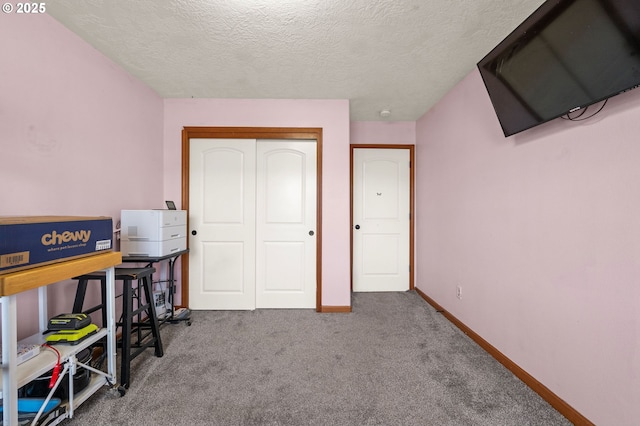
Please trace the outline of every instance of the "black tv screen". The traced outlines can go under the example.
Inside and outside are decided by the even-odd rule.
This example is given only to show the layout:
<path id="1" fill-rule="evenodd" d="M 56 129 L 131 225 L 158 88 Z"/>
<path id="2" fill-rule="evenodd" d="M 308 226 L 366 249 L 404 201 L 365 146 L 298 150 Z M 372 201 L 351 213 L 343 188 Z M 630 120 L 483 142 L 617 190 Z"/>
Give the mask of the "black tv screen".
<path id="1" fill-rule="evenodd" d="M 640 0 L 548 0 L 477 64 L 505 136 L 509 136 L 601 101 L 640 85 Z"/>

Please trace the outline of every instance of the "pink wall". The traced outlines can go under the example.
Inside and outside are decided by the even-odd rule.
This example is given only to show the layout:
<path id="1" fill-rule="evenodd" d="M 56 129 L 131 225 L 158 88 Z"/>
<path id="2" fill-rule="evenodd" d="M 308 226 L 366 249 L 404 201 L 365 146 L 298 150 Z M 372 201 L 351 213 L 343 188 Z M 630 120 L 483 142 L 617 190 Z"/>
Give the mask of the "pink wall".
<path id="1" fill-rule="evenodd" d="M 401 121 L 397 122 L 383 121 L 362 121 L 360 122 L 351 122 L 350 135 L 350 142 L 353 144 L 395 144 L 414 145 L 416 140 L 416 122 L 412 121 Z"/>
<path id="2" fill-rule="evenodd" d="M 599 115 L 581 123 L 558 120 L 509 138 L 504 138 L 478 72 L 474 71 L 417 123 L 417 225 L 418 287 L 595 424 L 632 425 L 640 419 L 640 193 L 640 140 L 640 90 L 614 97 Z M 462 300 L 455 298 L 457 285 L 462 286 Z"/>
<path id="3" fill-rule="evenodd" d="M 349 104 L 347 100 L 258 100 L 236 99 L 166 99 L 165 104 L 164 126 L 165 182 L 165 194 L 168 199 L 181 200 L 181 133 L 184 126 L 228 126 L 251 127 L 314 127 L 323 129 L 322 214 L 323 249 L 322 254 L 322 306 L 350 306 L 349 185 Z"/>
<path id="4" fill-rule="evenodd" d="M 114 226 L 122 209 L 162 207 L 163 197 L 162 144 L 162 100 L 147 87 L 140 83 L 48 15 L 18 15 L 14 13 L 1 15 L 0 32 L 0 183 L 0 215 L 100 215 L 114 217 Z M 35 290 L 20 297 L 18 307 L 20 337 L 37 331 L 37 307 Z M 75 285 L 70 281 L 49 286 L 50 315 L 71 309 Z"/>

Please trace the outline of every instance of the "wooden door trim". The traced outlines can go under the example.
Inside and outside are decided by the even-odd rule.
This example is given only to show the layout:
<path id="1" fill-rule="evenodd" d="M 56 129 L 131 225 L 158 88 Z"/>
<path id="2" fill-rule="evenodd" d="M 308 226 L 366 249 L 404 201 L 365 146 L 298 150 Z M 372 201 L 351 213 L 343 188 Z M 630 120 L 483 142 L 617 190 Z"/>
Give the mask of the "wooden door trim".
<path id="1" fill-rule="evenodd" d="M 410 186 L 409 190 L 410 200 L 409 199 L 410 207 L 409 252 L 409 265 L 410 269 L 409 278 L 409 290 L 414 290 L 415 286 L 414 279 L 414 235 L 415 225 L 414 221 L 415 213 L 414 214 L 415 202 L 414 196 L 415 190 L 415 145 L 373 144 L 350 144 L 350 228 L 353 230 L 353 207 L 354 195 L 353 191 L 354 181 L 353 171 L 354 149 L 408 149 L 410 156 Z M 351 292 L 353 292 L 353 231 L 350 234 L 350 278 Z"/>
<path id="2" fill-rule="evenodd" d="M 182 209 L 189 210 L 190 139 L 217 138 L 240 139 L 283 139 L 316 140 L 317 164 L 316 237 L 316 311 L 322 313 L 322 202 L 322 128 L 248 127 L 184 127 L 182 133 Z M 189 261 L 181 261 L 181 279 L 182 306 L 189 307 Z M 189 224 L 187 219 L 187 228 L 190 233 Z"/>

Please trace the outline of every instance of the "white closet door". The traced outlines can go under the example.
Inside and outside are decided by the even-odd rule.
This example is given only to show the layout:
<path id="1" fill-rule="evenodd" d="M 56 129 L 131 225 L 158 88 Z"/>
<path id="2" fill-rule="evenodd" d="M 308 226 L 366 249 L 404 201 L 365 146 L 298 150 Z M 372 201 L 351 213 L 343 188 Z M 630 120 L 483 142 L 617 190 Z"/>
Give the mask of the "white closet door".
<path id="1" fill-rule="evenodd" d="M 260 140 L 257 145 L 257 204 L 256 215 L 257 219 L 256 240 L 256 304 L 258 308 L 314 308 L 316 304 L 316 190 L 317 169 L 316 141 L 267 140 Z"/>
<path id="2" fill-rule="evenodd" d="M 256 140 L 220 139 L 190 139 L 190 189 L 189 212 L 190 232 L 195 231 L 197 235 L 190 235 L 189 271 L 190 275 L 189 300 L 191 309 L 250 310 L 255 308 L 255 164 Z"/>
<path id="3" fill-rule="evenodd" d="M 189 232 L 195 231 L 197 235 L 190 235 L 189 269 L 190 273 L 189 301 L 191 309 L 248 310 L 258 308 L 316 308 L 316 187 L 317 189 L 316 141 L 215 139 L 191 139 L 190 144 Z"/>

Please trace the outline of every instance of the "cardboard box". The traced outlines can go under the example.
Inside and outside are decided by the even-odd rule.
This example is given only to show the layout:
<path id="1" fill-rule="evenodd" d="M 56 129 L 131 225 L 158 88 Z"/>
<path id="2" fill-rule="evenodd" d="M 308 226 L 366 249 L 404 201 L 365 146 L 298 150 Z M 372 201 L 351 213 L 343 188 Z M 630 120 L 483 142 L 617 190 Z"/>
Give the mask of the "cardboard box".
<path id="1" fill-rule="evenodd" d="M 154 285 L 153 295 L 154 305 L 156 310 L 156 314 L 159 319 L 163 319 L 169 311 L 170 313 L 171 306 L 169 302 L 169 290 L 165 282 L 159 282 Z"/>
<path id="2" fill-rule="evenodd" d="M 43 216 L 26 216 L 22 217 L 0 217 L 0 274 L 12 272 L 19 270 L 105 252 L 111 250 L 113 246 L 113 235 L 112 218 L 108 217 Z"/>

